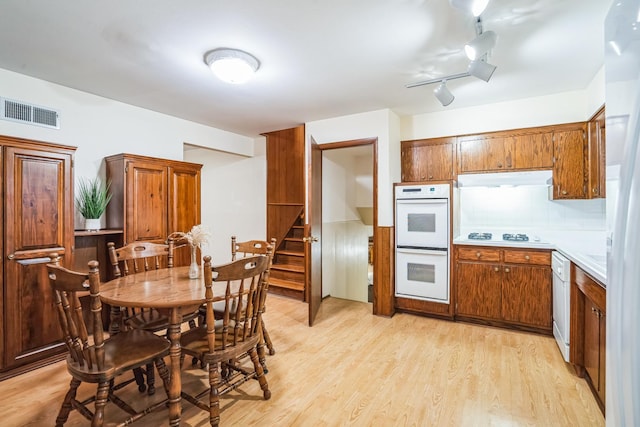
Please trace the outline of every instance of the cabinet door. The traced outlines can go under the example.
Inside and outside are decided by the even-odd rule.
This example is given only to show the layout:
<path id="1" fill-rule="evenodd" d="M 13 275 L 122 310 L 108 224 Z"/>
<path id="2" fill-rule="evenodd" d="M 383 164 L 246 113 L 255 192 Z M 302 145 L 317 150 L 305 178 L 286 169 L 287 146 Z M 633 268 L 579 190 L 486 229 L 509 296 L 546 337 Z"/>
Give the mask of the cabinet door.
<path id="1" fill-rule="evenodd" d="M 606 387 L 606 319 L 606 314 L 600 311 L 599 315 L 600 319 L 599 324 L 599 383 L 598 394 L 602 401 L 605 405 Z"/>
<path id="2" fill-rule="evenodd" d="M 488 137 L 465 137 L 459 139 L 460 161 L 460 167 L 459 172 L 463 173 L 468 172 L 499 171 L 512 169 L 514 167 L 513 154 L 513 139 L 502 137 Z"/>
<path id="3" fill-rule="evenodd" d="M 422 147 L 422 155 L 427 166 L 426 171 L 426 180 L 452 180 L 453 156 L 453 144 L 449 143 L 447 144 L 442 144 L 430 145 Z"/>
<path id="4" fill-rule="evenodd" d="M 501 291 L 500 286 L 502 274 L 499 264 L 459 262 L 457 266 L 456 287 L 457 295 L 456 310 L 456 314 L 493 319 L 499 319 L 501 315 Z"/>
<path id="5" fill-rule="evenodd" d="M 605 111 L 603 107 L 590 122 L 589 120 L 589 144 L 588 157 L 589 179 L 588 198 L 604 198 L 606 195 L 606 166 L 605 143 Z"/>
<path id="6" fill-rule="evenodd" d="M 402 182 L 415 182 L 424 181 L 426 178 L 426 173 L 427 164 L 421 160 L 420 150 L 422 147 L 414 145 L 402 143 L 401 148 L 401 178 Z"/>
<path id="7" fill-rule="evenodd" d="M 504 320 L 523 324 L 551 329 L 552 323 L 552 285 L 551 268 L 543 266 L 521 266 L 503 265 L 502 298 L 502 315 Z"/>
<path id="8" fill-rule="evenodd" d="M 599 390 L 600 366 L 600 318 L 598 308 L 587 298 L 585 298 L 584 323 L 584 366 L 588 374 L 595 389 Z"/>
<path id="9" fill-rule="evenodd" d="M 523 134 L 510 137 L 515 154 L 514 169 L 550 169 L 553 165 L 553 154 L 552 131 L 532 134 Z"/>
<path id="10" fill-rule="evenodd" d="M 586 164 L 586 147 L 585 132 L 583 128 L 574 130 L 558 131 L 554 132 L 554 146 L 553 189 L 555 199 L 581 199 L 586 198 L 587 181 Z"/>
<path id="11" fill-rule="evenodd" d="M 454 138 L 437 138 L 433 139 L 414 141 L 401 141 L 401 160 L 402 182 L 418 182 L 434 180 L 451 180 L 453 175 L 453 156 Z"/>
<path id="12" fill-rule="evenodd" d="M 139 161 L 127 161 L 126 172 L 126 234 L 125 238 L 126 244 L 137 241 L 164 241 L 168 235 L 168 217 L 167 213 L 168 205 L 167 196 L 168 184 L 168 170 L 166 166 L 155 163 Z"/>
<path id="13" fill-rule="evenodd" d="M 64 350 L 45 266 L 52 252 L 68 257 L 67 249 L 72 247 L 73 231 L 71 173 L 71 154 L 7 147 L 5 152 L 4 173 L 4 225 L 4 308 L 4 348 L 3 367 L 19 366 L 40 359 Z"/>
<path id="14" fill-rule="evenodd" d="M 201 186 L 200 171 L 200 167 L 186 165 L 184 166 L 172 166 L 169 170 L 169 226 L 168 233 L 177 232 L 188 232 L 195 225 L 200 224 L 201 220 L 201 207 L 200 192 Z M 174 254 L 174 266 L 190 265 L 190 252 L 188 247 L 184 247 L 176 250 Z"/>

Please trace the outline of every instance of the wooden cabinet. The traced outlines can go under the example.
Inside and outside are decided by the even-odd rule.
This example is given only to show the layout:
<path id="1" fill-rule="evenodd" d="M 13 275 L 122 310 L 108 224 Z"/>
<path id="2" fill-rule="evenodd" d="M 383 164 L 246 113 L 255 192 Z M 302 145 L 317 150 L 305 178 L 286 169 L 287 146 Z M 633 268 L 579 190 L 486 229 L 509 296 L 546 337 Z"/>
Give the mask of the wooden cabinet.
<path id="1" fill-rule="evenodd" d="M 0 219 L 4 225 L 1 243 L 3 257 L 0 265 L 3 292 L 0 298 L 0 315 L 2 322 L 0 329 L 0 379 L 40 366 L 65 351 L 61 338 L 45 266 L 53 252 L 60 254 L 67 266 L 73 244 L 73 183 L 72 160 L 76 148 L 9 137 L 0 136 L 0 160 L 4 205 L 0 212 Z"/>
<path id="2" fill-rule="evenodd" d="M 495 322 L 550 333 L 552 324 L 552 309 L 551 300 L 552 290 L 551 263 L 550 250 L 517 249 L 458 245 L 456 249 L 456 316 L 474 318 L 490 322 Z"/>
<path id="3" fill-rule="evenodd" d="M 527 129 L 504 131 L 458 137 L 459 157 L 459 173 L 514 171 L 521 170 L 549 169 L 553 166 L 552 133 L 548 128 L 534 128 Z"/>
<path id="4" fill-rule="evenodd" d="M 605 350 L 606 344 L 606 291 L 602 284 L 594 279 L 577 266 L 572 264 L 570 331 L 570 362 L 576 367 L 576 371 L 580 376 L 584 376 L 589 384 L 603 413 L 605 408 L 606 380 Z"/>
<path id="5" fill-rule="evenodd" d="M 454 154 L 455 138 L 441 138 L 417 140 L 405 141 L 401 141 L 401 160 L 402 182 L 419 182 L 437 180 L 451 180 L 453 177 L 453 158 Z"/>
<path id="6" fill-rule="evenodd" d="M 486 134 L 461 137 L 458 138 L 459 156 L 459 173 L 481 172 L 514 170 L 514 140 L 501 134 Z"/>
<path id="7" fill-rule="evenodd" d="M 107 208 L 107 228 L 123 229 L 123 244 L 139 241 L 165 241 L 170 233 L 178 231 L 186 232 L 201 221 L 201 171 L 202 165 L 198 164 L 127 154 L 119 154 L 106 158 L 107 179 L 111 179 L 112 199 Z M 191 259 L 188 248 L 177 249 L 174 259 L 174 265 L 188 265 Z"/>
<path id="8" fill-rule="evenodd" d="M 588 159 L 589 175 L 588 198 L 602 198 L 606 197 L 606 161 L 605 142 L 606 138 L 605 131 L 605 109 L 603 106 L 593 117 L 588 123 Z"/>
<path id="9" fill-rule="evenodd" d="M 587 150 L 586 127 L 584 123 L 579 123 L 572 125 L 566 125 L 560 129 L 554 130 L 553 137 L 554 156 L 553 175 L 553 187 L 552 191 L 553 199 L 583 199 L 588 197 L 587 188 L 589 174 L 587 160 Z"/>

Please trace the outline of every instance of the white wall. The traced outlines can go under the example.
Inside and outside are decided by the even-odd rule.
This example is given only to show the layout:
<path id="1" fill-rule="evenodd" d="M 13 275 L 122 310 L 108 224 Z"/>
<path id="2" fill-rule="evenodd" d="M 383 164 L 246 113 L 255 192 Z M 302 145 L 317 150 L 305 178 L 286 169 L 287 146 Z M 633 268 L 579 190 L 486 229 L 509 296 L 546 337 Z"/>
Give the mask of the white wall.
<path id="1" fill-rule="evenodd" d="M 0 134 L 55 143 L 77 147 L 74 166 L 76 178 L 84 177 L 105 176 L 102 159 L 106 156 L 123 152 L 172 159 L 183 160 L 183 143 L 251 156 L 254 148 L 253 139 L 214 128 L 125 104 L 16 73 L 0 69 L 0 96 L 49 108 L 60 111 L 60 130 L 0 120 Z M 76 217 L 76 229 L 81 226 L 81 217 Z"/>
<path id="2" fill-rule="evenodd" d="M 366 138 L 378 138 L 378 226 L 393 226 L 393 183 L 400 180 L 400 129 L 398 116 L 387 109 L 305 123 L 305 137 L 308 142 L 312 136 L 318 144 Z"/>
<path id="3" fill-rule="evenodd" d="M 203 255 L 211 255 L 214 265 L 230 261 L 231 251 L 231 236 L 236 234 L 238 241 L 253 240 L 267 240 L 266 231 L 266 161 L 265 140 L 262 136 L 255 141 L 254 157 L 249 157 L 206 149 L 188 150 L 184 152 L 184 160 L 203 164 L 202 175 L 202 224 L 208 228 L 211 233 L 211 239 L 202 251 Z"/>

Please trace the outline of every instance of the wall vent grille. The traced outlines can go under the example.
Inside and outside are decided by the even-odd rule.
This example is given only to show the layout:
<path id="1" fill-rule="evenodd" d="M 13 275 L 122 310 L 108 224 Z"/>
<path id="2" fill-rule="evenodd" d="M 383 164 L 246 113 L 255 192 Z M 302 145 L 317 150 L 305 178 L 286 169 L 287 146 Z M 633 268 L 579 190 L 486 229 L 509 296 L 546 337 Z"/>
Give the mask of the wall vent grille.
<path id="1" fill-rule="evenodd" d="M 56 129 L 60 129 L 59 116 L 58 111 L 44 107 L 5 98 L 0 98 L 0 118 L 7 120 L 46 127 Z"/>

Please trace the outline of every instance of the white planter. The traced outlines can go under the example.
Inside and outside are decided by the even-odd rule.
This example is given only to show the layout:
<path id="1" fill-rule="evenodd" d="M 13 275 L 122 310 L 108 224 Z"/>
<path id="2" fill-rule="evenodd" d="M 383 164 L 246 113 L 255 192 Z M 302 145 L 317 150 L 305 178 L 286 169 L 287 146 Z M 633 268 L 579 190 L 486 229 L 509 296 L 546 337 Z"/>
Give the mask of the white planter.
<path id="1" fill-rule="evenodd" d="M 85 219 L 85 228 L 86 230 L 95 231 L 100 230 L 101 226 L 101 222 L 100 219 Z"/>

